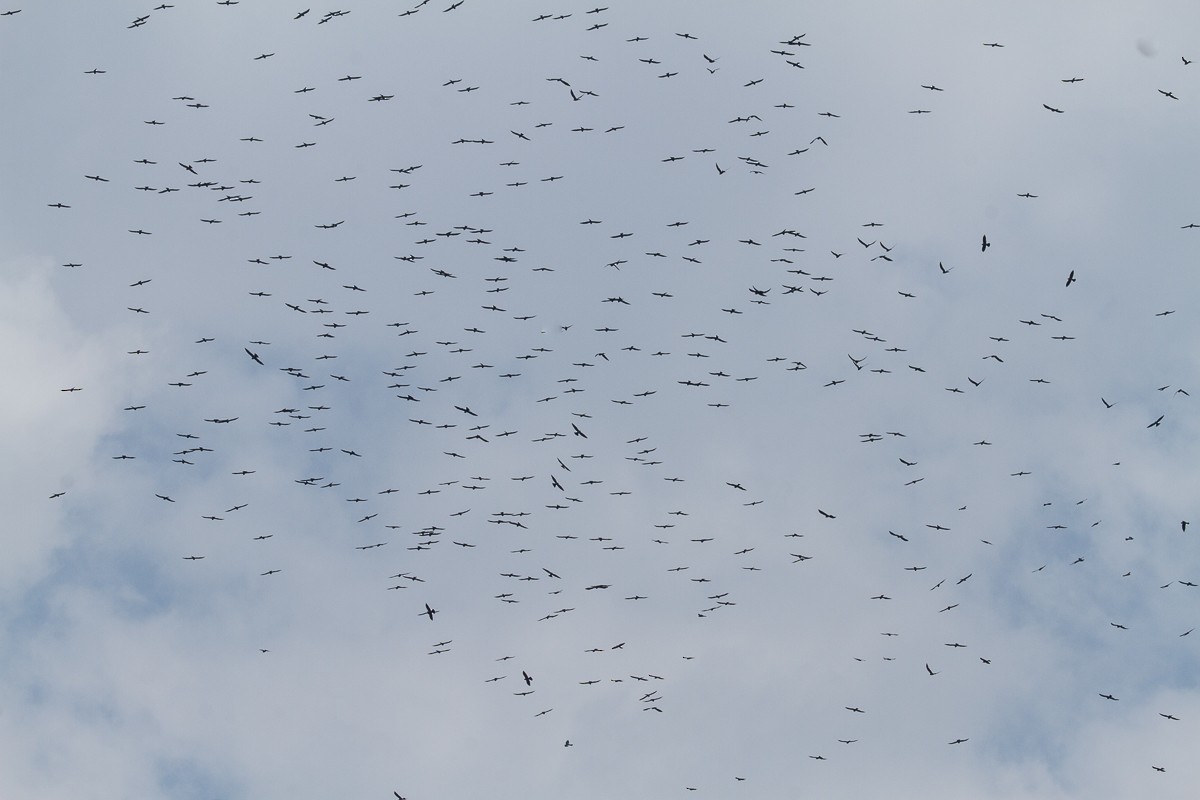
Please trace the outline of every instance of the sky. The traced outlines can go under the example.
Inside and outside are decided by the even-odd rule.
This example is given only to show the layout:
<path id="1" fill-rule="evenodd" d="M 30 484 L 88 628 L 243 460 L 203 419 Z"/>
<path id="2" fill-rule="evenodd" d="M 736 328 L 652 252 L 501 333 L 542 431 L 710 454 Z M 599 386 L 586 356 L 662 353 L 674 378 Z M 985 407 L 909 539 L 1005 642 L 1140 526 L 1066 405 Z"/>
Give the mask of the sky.
<path id="1" fill-rule="evenodd" d="M 356 2 L 328 8 L 289 2 L 14 2 L 0 10 L 0 354 L 5 525 L 0 569 L 0 796 L 24 798 L 364 798 L 1191 797 L 1200 779 L 1200 631 L 1199 501 L 1195 248 L 1200 239 L 1197 8 L 1189 3 L 721 3 Z"/>

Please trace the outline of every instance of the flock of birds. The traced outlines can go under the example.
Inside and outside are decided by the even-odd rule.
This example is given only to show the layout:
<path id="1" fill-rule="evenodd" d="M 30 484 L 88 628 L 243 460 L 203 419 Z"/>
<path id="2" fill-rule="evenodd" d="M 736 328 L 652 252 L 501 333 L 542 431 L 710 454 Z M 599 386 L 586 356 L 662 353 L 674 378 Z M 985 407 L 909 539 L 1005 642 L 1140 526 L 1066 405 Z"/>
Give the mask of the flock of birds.
<path id="1" fill-rule="evenodd" d="M 304 61 L 277 31 L 265 51 L 220 53 L 245 71 L 238 85 L 197 79 L 171 95 L 132 96 L 119 149 L 89 152 L 76 180 L 45 187 L 38 203 L 58 233 L 60 291 L 86 293 L 121 319 L 127 385 L 104 389 L 83 381 L 54 387 L 70 403 L 123 396 L 103 468 L 124 471 L 126 514 L 169 523 L 176 551 L 155 570 L 217 570 L 240 581 L 286 581 L 305 540 L 365 568 L 402 628 L 408 659 L 455 659 L 496 705 L 543 725 L 603 691 L 615 714 L 634 708 L 646 723 L 677 711 L 670 699 L 719 656 L 695 625 L 749 625 L 769 595 L 816 603 L 861 637 L 829 657 L 843 668 L 871 661 L 926 681 L 987 680 L 1019 661 L 999 643 L 971 638 L 969 618 L 1007 583 L 1037 597 L 1037 580 L 1078 581 L 1094 562 L 1112 565 L 1136 531 L 1108 531 L 1070 481 L 1039 473 L 1035 445 L 1016 447 L 986 425 L 993 409 L 1027 403 L 1035 415 L 1077 395 L 1055 371 L 1091 329 L 1091 312 L 1068 297 L 1089 287 L 1086 265 L 1050 266 L 1029 311 L 975 341 L 910 340 L 911 320 L 954 303 L 951 287 L 1004 267 L 1009 242 L 993 230 L 950 231 L 933 252 L 884 219 L 828 222 L 814 203 L 828 186 L 803 182 L 839 146 L 853 116 L 806 100 L 820 38 L 806 33 L 762 36 L 762 53 L 728 52 L 713 34 L 633 28 L 616 7 L 582 7 L 530 17 L 531 35 L 547 49 L 541 74 L 500 85 L 489 73 L 400 75 Z M 1187 385 L 1131 387 L 1116 380 L 1087 413 L 1113 415 L 1123 437 L 1168 435 L 1191 419 Z M 870 702 L 849 696 L 827 698 L 843 719 L 790 755 L 808 762 L 842 762 L 872 736 Z M 376 8 L 271 12 L 273 26 L 306 26 L 302 37 L 332 36 L 361 16 L 384 22 Z M 686 81 L 708 99 L 691 117 L 686 145 L 655 135 L 656 114 L 680 114 L 665 86 Z M 967 750 L 987 739 L 965 718 L 956 727 L 918 728 L 919 747 Z M 470 29 L 479 2 L 421 3 L 391 14 L 408 26 L 443 13 Z M 164 3 L 126 22 L 125 37 L 150 37 L 195 10 Z M 932 120 L 953 94 L 948 75 L 912 88 L 925 101 L 906 113 Z M 97 94 L 142 84 L 103 62 L 77 71 Z M 894 508 L 874 509 L 848 501 L 860 480 L 907 492 Z M 1059 540 L 988 526 L 1001 495 L 1035 528 Z M 569 725 L 553 742 L 582 759 L 598 735 Z M 567 669 L 550 645 L 587 639 L 587 667 Z M 1135 324 L 1155 332 L 1184 315 L 1166 301 Z M 1015 187 L 1002 202 L 1052 203 L 1054 187 Z M 1081 683 L 1078 702 L 1119 703 L 1122 689 Z M 976 413 L 980 432 L 941 431 L 938 418 Z M 833 598 L 804 594 L 821 569 L 842 584 Z M 664 654 L 645 626 L 675 647 L 683 630 L 700 649 Z M 479 644 L 507 635 L 512 645 L 475 664 Z M 733 215 L 767 185 L 771 208 Z M 1126 634 L 1129 620 L 1086 617 L 1109 634 Z M 37 9 L 10 9 L 3 26 L 29 24 Z M 262 640 L 259 655 L 286 664 L 286 649 Z M 1199 585 L 1183 576 L 1154 590 L 1187 593 Z M 1142 581 L 1135 567 L 1090 581 Z M 52 502 L 72 505 L 73 490 L 51 486 Z M 872 556 L 862 578 L 847 546 Z M 1156 720 L 1182 725 L 1176 709 L 1162 708 Z M 1162 88 L 1162 101 L 1187 102 L 1184 91 Z M 722 789 L 680 777 L 680 790 Z M 113 254 L 87 248 L 126 237 Z M 879 313 L 879 324 L 859 325 L 864 307 Z M 1194 628 L 1181 625 L 1170 637 L 1188 644 Z M 1058 99 L 1040 106 L 1057 115 L 1072 111 Z M 752 788 L 757 776 L 738 772 L 729 779 Z M 1005 467 L 984 454 L 1007 445 Z M 223 15 L 251 5 L 219 0 Z M 1003 58 L 1006 42 L 980 43 Z M 1070 90 L 1087 77 L 1054 78 Z"/>

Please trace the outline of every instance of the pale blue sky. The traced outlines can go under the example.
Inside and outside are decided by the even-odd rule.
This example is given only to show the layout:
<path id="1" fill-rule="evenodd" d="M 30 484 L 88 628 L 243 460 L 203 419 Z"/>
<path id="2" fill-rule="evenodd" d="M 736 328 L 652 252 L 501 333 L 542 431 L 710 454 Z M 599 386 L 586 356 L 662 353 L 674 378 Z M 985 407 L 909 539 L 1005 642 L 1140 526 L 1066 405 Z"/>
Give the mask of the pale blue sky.
<path id="1" fill-rule="evenodd" d="M 977 4 L 607 3 L 431 3 L 404 17 L 398 4 L 351 1 L 339 11 L 285 3 L 96 4 L 47 0 L 0 19 L 0 332 L 4 337 L 4 501 L 12 512 L 0 573 L 0 795 L 7 797 L 522 797 L 1190 797 L 1198 781 L 1197 612 L 1196 498 L 1195 297 L 1197 75 L 1189 35 L 1200 22 L 1191 4 Z"/>

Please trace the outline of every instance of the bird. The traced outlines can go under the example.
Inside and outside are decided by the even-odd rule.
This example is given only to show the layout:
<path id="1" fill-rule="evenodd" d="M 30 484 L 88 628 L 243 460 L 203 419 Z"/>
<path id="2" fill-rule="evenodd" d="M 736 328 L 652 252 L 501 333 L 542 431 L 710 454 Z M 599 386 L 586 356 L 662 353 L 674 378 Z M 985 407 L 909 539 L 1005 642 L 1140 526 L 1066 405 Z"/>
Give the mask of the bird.
<path id="1" fill-rule="evenodd" d="M 981 248 L 981 252 L 985 252 L 991 245 L 987 238 L 986 233 L 982 238 Z"/>

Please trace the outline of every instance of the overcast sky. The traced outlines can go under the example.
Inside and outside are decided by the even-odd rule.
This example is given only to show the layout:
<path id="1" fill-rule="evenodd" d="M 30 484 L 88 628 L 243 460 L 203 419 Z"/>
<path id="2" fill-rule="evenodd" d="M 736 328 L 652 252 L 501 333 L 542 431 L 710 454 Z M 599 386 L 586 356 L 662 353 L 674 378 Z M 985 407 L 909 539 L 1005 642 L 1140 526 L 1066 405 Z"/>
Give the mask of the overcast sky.
<path id="1" fill-rule="evenodd" d="M 708 2 L 347 2 L 337 9 L 257 0 L 162 5 L 26 0 L 0 19 L 0 305 L 4 530 L 0 577 L 0 796 L 18 798 L 500 798 L 843 797 L 1009 798 L 1192 797 L 1199 783 L 1200 569 L 1196 411 L 1200 113 L 1199 10 L 1193 3 Z"/>

